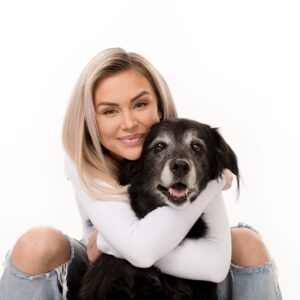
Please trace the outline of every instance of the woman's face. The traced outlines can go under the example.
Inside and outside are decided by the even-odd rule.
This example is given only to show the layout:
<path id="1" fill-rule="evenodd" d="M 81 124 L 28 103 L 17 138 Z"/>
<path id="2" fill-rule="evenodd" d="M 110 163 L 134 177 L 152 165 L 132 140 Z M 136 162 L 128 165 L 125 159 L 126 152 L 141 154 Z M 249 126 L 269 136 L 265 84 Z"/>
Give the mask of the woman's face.
<path id="1" fill-rule="evenodd" d="M 141 154 L 143 142 L 148 129 L 155 123 L 159 121 L 159 116 L 157 99 L 153 90 L 148 80 L 136 70 L 131 69 L 111 76 L 99 82 L 94 93 L 94 101 L 97 117 L 97 121 L 101 144 L 112 153 L 111 154 L 120 159 L 125 158 L 131 160 L 135 160 L 139 158 Z"/>

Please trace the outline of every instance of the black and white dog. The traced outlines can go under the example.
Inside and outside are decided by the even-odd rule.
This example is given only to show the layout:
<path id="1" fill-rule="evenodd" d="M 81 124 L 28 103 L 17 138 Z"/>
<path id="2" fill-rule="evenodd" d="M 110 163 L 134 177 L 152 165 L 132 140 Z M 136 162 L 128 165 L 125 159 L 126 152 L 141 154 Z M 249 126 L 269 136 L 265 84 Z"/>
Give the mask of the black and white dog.
<path id="1" fill-rule="evenodd" d="M 188 119 L 171 119 L 162 121 L 152 126 L 145 139 L 141 156 L 137 161 L 124 161 L 119 176 L 120 185 L 130 185 L 128 190 L 132 207 L 138 218 L 142 218 L 157 207 L 168 205 L 175 208 L 181 208 L 193 201 L 203 191 L 210 180 L 217 179 L 227 167 L 237 176 L 238 189 L 239 187 L 239 173 L 236 155 L 224 140 L 215 128 Z M 114 257 L 110 255 L 102 254 L 89 269 L 84 277 L 81 290 L 81 300 L 124 300 L 128 299 L 145 300 L 166 299 L 170 300 L 197 299 L 217 299 L 216 292 L 216 284 L 211 282 L 182 279 L 161 273 L 159 269 L 154 266 L 147 268 L 138 268 L 132 265 L 125 260 Z M 204 237 L 207 231 L 207 225 L 201 215 L 185 238 L 197 239 Z"/>

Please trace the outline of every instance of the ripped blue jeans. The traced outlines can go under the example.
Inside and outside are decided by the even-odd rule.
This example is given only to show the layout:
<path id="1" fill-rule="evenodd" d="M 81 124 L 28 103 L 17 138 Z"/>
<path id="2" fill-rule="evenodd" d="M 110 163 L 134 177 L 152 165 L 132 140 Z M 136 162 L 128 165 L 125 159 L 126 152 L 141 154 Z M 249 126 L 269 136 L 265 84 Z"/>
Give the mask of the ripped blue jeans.
<path id="1" fill-rule="evenodd" d="M 87 269 L 89 263 L 86 252 L 86 246 L 74 239 L 69 238 L 70 246 L 70 260 L 53 270 L 47 273 L 33 276 L 20 271 L 11 264 L 10 251 L 7 255 L 6 262 L 6 267 L 3 273 L 0 283 L 0 300 L 7 300 L 63 300 L 70 299 L 75 300 L 79 299 L 78 295 L 81 279 Z"/>
<path id="2" fill-rule="evenodd" d="M 11 264 L 10 253 L 7 256 L 5 269 L 0 282 L 0 300 L 60 300 L 64 299 L 73 300 L 77 300 L 80 280 L 88 266 L 88 261 L 86 253 L 86 247 L 79 241 L 70 238 L 70 260 L 54 270 L 44 274 L 33 276 L 29 275 L 18 270 Z M 277 278 L 275 262 L 272 260 L 266 264 L 253 267 L 245 268 L 237 266 L 232 264 L 229 272 L 225 280 L 218 284 L 218 300 L 281 300 L 282 298 Z M 247 227 L 255 231 L 252 227 L 239 223 L 238 227 Z"/>
<path id="3" fill-rule="evenodd" d="M 218 300 L 230 300 L 228 299 L 237 300 L 282 300 L 282 297 L 278 281 L 275 261 L 272 258 L 270 261 L 262 265 L 251 267 L 241 267 L 231 263 L 229 272 L 225 280 L 218 284 L 217 290 L 218 296 Z M 259 232 L 250 226 L 240 222 L 237 227 L 245 227 L 254 231 L 260 236 Z"/>

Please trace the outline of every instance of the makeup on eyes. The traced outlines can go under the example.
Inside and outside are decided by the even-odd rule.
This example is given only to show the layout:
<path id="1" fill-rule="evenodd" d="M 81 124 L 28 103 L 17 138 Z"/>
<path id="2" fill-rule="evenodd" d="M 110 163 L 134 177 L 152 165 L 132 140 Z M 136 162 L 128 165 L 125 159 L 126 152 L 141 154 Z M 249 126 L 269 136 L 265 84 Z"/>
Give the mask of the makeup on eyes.
<path id="1" fill-rule="evenodd" d="M 100 114 L 109 115 L 113 114 L 115 112 L 119 109 L 119 104 L 115 103 L 98 103 L 102 105 L 97 106 L 109 106 L 107 107 L 106 107 L 102 110 L 99 111 Z M 149 105 L 150 99 L 138 99 L 133 101 L 132 100 L 133 106 L 134 108 L 141 109 Z"/>

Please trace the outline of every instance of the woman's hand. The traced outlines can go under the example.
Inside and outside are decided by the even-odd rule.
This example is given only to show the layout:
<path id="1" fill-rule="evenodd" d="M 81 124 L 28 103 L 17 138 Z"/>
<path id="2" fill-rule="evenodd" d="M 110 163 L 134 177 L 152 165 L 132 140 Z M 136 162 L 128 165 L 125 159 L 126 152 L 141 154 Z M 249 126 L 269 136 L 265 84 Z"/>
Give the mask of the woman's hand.
<path id="1" fill-rule="evenodd" d="M 225 181 L 225 184 L 223 188 L 223 192 L 225 190 L 228 190 L 232 185 L 232 180 L 233 182 L 234 175 L 229 169 L 225 169 L 223 173 L 223 177 Z"/>
<path id="2" fill-rule="evenodd" d="M 95 229 L 90 236 L 88 241 L 87 248 L 87 255 L 90 263 L 92 263 L 96 260 L 99 255 L 101 255 L 101 251 L 97 248 L 97 233 L 98 233 Z"/>

